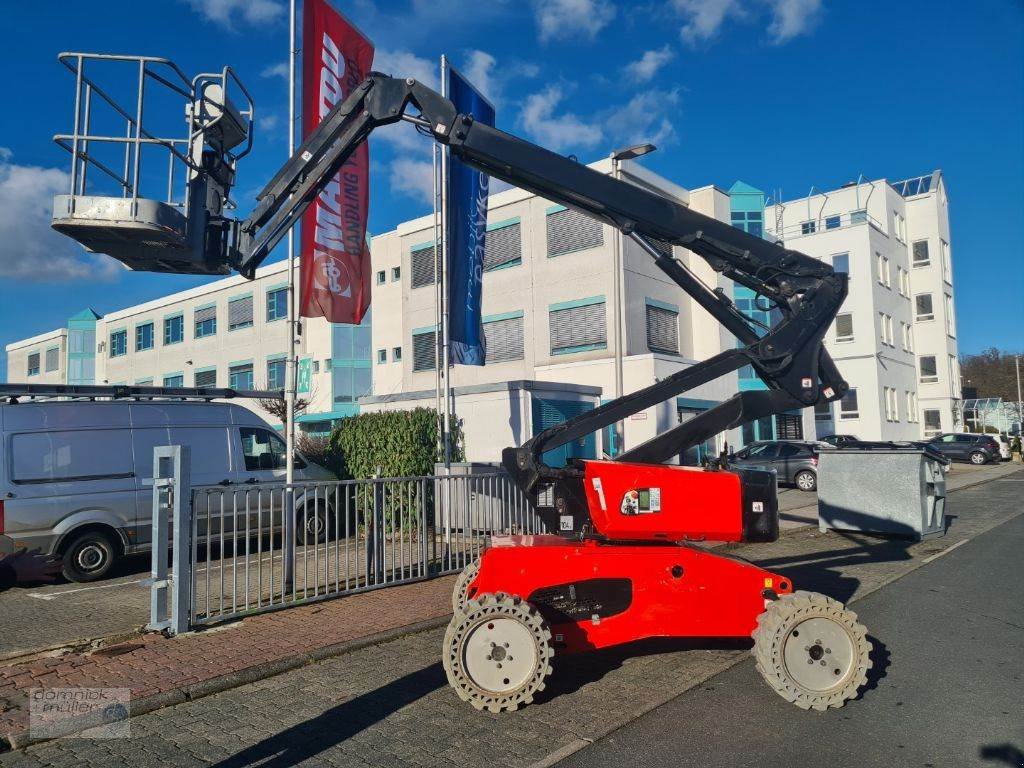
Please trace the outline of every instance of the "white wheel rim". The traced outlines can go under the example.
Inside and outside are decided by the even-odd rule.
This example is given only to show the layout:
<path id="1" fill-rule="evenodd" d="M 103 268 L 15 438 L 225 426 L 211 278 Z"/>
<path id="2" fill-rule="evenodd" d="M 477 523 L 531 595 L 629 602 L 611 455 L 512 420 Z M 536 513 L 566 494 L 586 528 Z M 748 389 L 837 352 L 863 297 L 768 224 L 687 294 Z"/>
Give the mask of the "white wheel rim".
<path id="1" fill-rule="evenodd" d="M 528 627 L 513 618 L 495 617 L 483 620 L 468 631 L 462 645 L 461 657 L 462 667 L 473 684 L 490 694 L 504 694 L 514 691 L 528 682 L 536 672 L 538 661 L 536 644 L 532 633 Z"/>
<path id="2" fill-rule="evenodd" d="M 973 454 L 971 457 L 972 462 L 976 464 L 980 464 L 984 463 L 984 456 L 980 454 Z"/>
<path id="3" fill-rule="evenodd" d="M 802 473 L 797 477 L 798 486 L 803 489 L 809 489 L 813 487 L 813 479 L 807 473 Z"/>
<path id="4" fill-rule="evenodd" d="M 844 684 L 854 668 L 855 650 L 853 640 L 842 625 L 828 618 L 814 617 L 803 621 L 793 627 L 784 641 L 783 659 L 792 680 L 803 689 L 814 692 L 827 692 Z"/>

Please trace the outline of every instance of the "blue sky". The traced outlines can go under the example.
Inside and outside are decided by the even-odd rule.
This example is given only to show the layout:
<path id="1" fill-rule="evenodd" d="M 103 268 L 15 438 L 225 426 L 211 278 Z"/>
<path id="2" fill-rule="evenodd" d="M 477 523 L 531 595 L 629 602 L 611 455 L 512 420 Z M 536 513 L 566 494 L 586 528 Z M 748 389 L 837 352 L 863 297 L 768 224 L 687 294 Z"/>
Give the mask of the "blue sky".
<path id="1" fill-rule="evenodd" d="M 435 80 L 437 57 L 444 52 L 496 102 L 499 126 L 589 162 L 628 142 L 652 138 L 660 149 L 644 163 L 687 188 L 744 180 L 763 189 L 781 188 L 788 199 L 839 185 L 858 177 L 898 179 L 943 169 L 949 190 L 961 353 L 993 346 L 1024 351 L 1024 5 L 1014 0 L 958 2 L 830 2 L 826 0 L 673 0 L 636 4 L 613 0 L 402 0 L 334 0 L 376 43 L 376 69 Z M 172 58 L 188 73 L 232 65 L 253 91 L 260 117 L 256 148 L 241 166 L 236 192 L 243 209 L 286 156 L 287 14 L 284 0 L 105 0 L 101 16 L 96 3 L 38 0 L 4 4 L 5 38 L 0 63 L 8 87 L 0 120 L 0 345 L 61 326 L 69 315 L 87 306 L 106 312 L 200 283 L 202 278 L 124 272 L 104 257 L 91 257 L 48 229 L 50 196 L 66 186 L 67 156 L 49 140 L 54 133 L 71 130 L 73 79 L 55 60 L 60 50 L 142 53 Z M 429 180 L 429 143 L 407 130 L 385 128 L 372 138 L 371 231 L 380 232 L 428 210 L 423 184 Z"/>

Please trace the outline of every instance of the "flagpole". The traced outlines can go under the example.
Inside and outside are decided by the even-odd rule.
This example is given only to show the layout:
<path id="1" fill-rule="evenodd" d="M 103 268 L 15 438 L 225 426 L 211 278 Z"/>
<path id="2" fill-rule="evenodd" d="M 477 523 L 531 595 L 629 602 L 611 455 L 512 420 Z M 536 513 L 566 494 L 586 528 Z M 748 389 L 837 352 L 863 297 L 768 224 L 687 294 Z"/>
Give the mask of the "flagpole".
<path id="1" fill-rule="evenodd" d="M 286 378 L 286 486 L 289 490 L 283 523 L 284 532 L 282 569 L 283 583 L 286 592 L 292 583 L 293 575 L 292 543 L 294 539 L 294 499 L 291 489 L 294 479 L 295 431 L 295 406 L 297 387 L 297 357 L 298 289 L 295 279 L 295 251 L 293 227 L 288 231 L 287 244 L 288 299 L 287 306 L 288 352 Z M 295 86 L 296 26 L 297 0 L 290 0 L 289 49 L 288 157 L 293 156 L 295 149 Z"/>
<path id="2" fill-rule="evenodd" d="M 441 208 L 442 230 L 442 281 L 441 286 L 443 313 L 443 337 L 442 373 L 444 380 L 444 454 L 446 475 L 451 473 L 451 451 L 450 428 L 451 404 L 449 324 L 449 314 L 448 277 L 450 234 L 448 226 L 448 209 L 449 203 L 447 194 L 448 178 L 450 171 L 450 160 L 448 151 L 442 149 L 440 153 L 441 161 Z M 441 88 L 443 97 L 448 98 L 447 74 L 448 62 L 446 55 L 441 56 Z"/>

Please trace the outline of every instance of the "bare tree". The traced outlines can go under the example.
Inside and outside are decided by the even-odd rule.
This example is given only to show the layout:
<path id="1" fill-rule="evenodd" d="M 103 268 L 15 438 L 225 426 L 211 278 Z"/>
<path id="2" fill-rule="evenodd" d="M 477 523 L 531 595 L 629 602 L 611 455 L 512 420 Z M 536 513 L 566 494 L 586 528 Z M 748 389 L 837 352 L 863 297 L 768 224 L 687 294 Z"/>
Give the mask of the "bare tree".
<path id="1" fill-rule="evenodd" d="M 287 425 L 287 400 L 283 397 L 279 399 L 261 399 L 258 401 L 261 407 L 280 422 L 286 429 Z M 306 397 L 296 397 L 294 409 L 296 418 L 302 415 L 310 406 L 312 402 L 316 397 L 317 391 L 315 387 L 311 386 L 310 391 Z"/>

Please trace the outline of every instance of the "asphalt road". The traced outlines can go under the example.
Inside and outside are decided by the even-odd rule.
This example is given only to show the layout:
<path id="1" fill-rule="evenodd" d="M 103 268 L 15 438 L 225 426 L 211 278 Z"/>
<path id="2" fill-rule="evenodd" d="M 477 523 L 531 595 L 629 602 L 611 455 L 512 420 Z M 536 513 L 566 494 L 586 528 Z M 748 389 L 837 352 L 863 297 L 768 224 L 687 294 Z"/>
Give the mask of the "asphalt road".
<path id="1" fill-rule="evenodd" d="M 704 768 L 835 766 L 1024 766 L 1024 573 L 1019 564 L 1024 545 L 1024 516 L 1019 516 L 957 548 L 852 606 L 871 632 L 876 648 L 872 683 L 860 699 L 828 713 L 803 712 L 783 701 L 764 684 L 751 661 L 736 666 L 559 763 L 560 768 L 642 765 L 646 768 L 696 766 Z M 1020 477 L 997 482 L 1024 485 Z"/>

